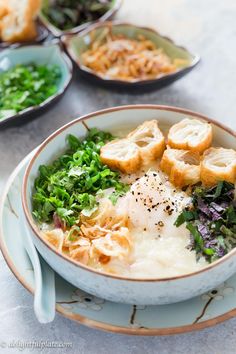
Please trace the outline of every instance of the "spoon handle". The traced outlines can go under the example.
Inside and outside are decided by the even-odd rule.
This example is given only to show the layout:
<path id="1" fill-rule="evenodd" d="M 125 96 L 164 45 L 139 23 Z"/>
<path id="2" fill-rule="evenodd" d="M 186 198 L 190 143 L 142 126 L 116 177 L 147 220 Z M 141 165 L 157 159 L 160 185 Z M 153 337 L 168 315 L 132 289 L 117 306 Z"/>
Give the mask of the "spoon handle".
<path id="1" fill-rule="evenodd" d="M 55 316 L 55 273 L 47 263 L 38 254 L 34 245 L 29 231 L 26 225 L 26 221 L 24 215 L 22 215 L 22 223 L 21 221 L 22 229 L 22 235 L 24 243 L 25 248 L 27 252 L 33 267 L 34 273 L 35 286 L 34 299 L 34 311 L 37 318 L 40 323 L 47 323 L 52 322 Z"/>
<path id="2" fill-rule="evenodd" d="M 40 323 L 48 323 L 53 321 L 55 316 L 55 274 L 51 267 L 46 263 L 42 257 L 39 257 L 39 261 L 41 265 L 41 280 L 36 288 L 34 299 L 34 309 L 36 316 Z"/>

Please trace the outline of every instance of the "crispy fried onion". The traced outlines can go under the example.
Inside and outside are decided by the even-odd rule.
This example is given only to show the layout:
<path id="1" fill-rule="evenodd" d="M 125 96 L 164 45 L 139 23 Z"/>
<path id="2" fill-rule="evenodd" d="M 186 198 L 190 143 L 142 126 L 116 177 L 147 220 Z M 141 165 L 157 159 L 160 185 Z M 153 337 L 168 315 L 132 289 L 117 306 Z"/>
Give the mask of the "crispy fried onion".
<path id="1" fill-rule="evenodd" d="M 87 265 L 105 264 L 109 262 L 112 258 L 116 258 L 120 259 L 128 256 L 131 249 L 131 241 L 128 227 L 127 229 L 128 219 L 127 214 L 120 214 L 112 204 L 110 200 L 105 198 L 101 200 L 98 210 L 90 217 L 82 216 L 79 225 L 75 225 L 68 231 L 64 232 L 60 229 L 56 229 L 44 232 L 44 236 L 47 240 L 50 243 L 61 252 L 66 253 L 68 256 L 77 261 Z"/>
<path id="2" fill-rule="evenodd" d="M 142 80 L 154 79 L 177 71 L 183 67 L 188 66 L 188 61 L 184 59 L 178 58 L 172 59 L 161 47 L 157 47 L 155 43 L 151 40 L 142 35 L 138 35 L 135 39 L 122 34 L 114 34 L 112 28 L 107 26 L 98 36 L 93 30 L 90 34 L 91 42 L 88 49 L 82 53 L 82 59 L 80 63 L 99 76 L 103 78 L 115 79 L 132 82 Z"/>

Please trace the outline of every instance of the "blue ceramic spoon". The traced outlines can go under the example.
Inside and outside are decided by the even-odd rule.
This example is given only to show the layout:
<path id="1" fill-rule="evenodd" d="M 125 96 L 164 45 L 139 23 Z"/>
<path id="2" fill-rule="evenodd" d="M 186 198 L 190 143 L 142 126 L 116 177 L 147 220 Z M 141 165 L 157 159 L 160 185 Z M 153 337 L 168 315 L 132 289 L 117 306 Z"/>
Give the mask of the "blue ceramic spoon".
<path id="1" fill-rule="evenodd" d="M 55 314 L 55 273 L 51 268 L 38 254 L 31 238 L 30 232 L 27 227 L 26 221 L 22 210 L 21 215 L 21 231 L 24 245 L 33 267 L 34 273 L 35 286 L 34 297 L 34 311 L 37 318 L 40 323 L 48 323 L 54 320 Z"/>

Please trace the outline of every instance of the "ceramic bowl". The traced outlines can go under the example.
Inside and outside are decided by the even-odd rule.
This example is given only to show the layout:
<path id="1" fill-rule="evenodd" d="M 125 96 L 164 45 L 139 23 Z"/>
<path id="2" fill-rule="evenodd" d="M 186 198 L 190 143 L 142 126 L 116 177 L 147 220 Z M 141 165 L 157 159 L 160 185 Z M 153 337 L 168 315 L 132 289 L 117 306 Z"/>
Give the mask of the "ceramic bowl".
<path id="1" fill-rule="evenodd" d="M 87 22 L 75 27 L 68 30 L 62 30 L 52 24 L 45 14 L 44 14 L 42 10 L 39 15 L 40 20 L 43 24 L 55 37 L 59 37 L 66 34 L 72 34 L 77 33 L 83 30 L 92 24 L 92 22 Z M 119 9 L 122 4 L 122 0 L 113 0 L 111 4 L 111 6 L 110 10 L 105 13 L 105 14 L 96 20 L 99 22 L 103 22 L 113 18 L 116 13 Z M 43 7 L 46 7 L 48 3 L 48 0 L 44 0 L 43 3 Z"/>
<path id="2" fill-rule="evenodd" d="M 44 240 L 32 215 L 32 195 L 34 191 L 34 181 L 38 174 L 39 165 L 50 163 L 65 150 L 65 140 L 68 134 L 73 134 L 79 137 L 83 137 L 87 131 L 86 127 L 94 127 L 114 133 L 122 127 L 122 129 L 130 129 L 135 127 L 146 120 L 157 119 L 164 132 L 172 125 L 184 118 L 193 117 L 212 122 L 214 137 L 214 144 L 236 149 L 236 133 L 224 126 L 208 118 L 197 113 L 175 107 L 148 105 L 136 105 L 112 108 L 96 112 L 77 119 L 59 129 L 45 140 L 34 155 L 27 168 L 24 177 L 22 195 L 23 206 L 29 228 L 35 245 L 42 256 L 57 273 L 74 285 L 92 294 L 112 301 L 137 304 L 149 305 L 172 303 L 191 298 L 212 289 L 230 277 L 236 270 L 236 248 L 222 258 L 202 269 L 193 273 L 161 279 L 137 279 L 103 273 L 81 264 L 77 263 L 54 249 Z"/>
<path id="3" fill-rule="evenodd" d="M 34 63 L 40 65 L 59 65 L 61 72 L 61 77 L 57 84 L 57 92 L 44 101 L 40 104 L 36 106 L 32 106 L 25 109 L 11 116 L 5 117 L 7 118 L 0 119 L 0 125 L 8 123 L 14 120 L 18 121 L 23 119 L 26 116 L 31 119 L 34 113 L 38 113 L 38 111 L 43 109 L 57 99 L 60 98 L 67 88 L 71 80 L 72 76 L 72 64 L 70 60 L 67 55 L 63 52 L 59 44 L 47 43 L 43 45 L 22 46 L 24 47 L 6 49 L 0 53 L 0 73 L 8 70 L 18 64 L 25 64 Z"/>
<path id="4" fill-rule="evenodd" d="M 45 27 L 39 23 L 37 25 L 37 36 L 35 39 L 28 42 L 17 42 L 13 43 L 2 41 L 0 41 L 0 49 L 12 48 L 16 48 L 21 46 L 37 44 L 37 43 L 41 43 L 48 37 L 49 33 L 49 32 L 46 27 Z"/>
<path id="5" fill-rule="evenodd" d="M 143 89 L 157 89 L 170 84 L 188 73 L 196 66 L 200 59 L 199 56 L 192 54 L 186 49 L 175 44 L 171 39 L 164 37 L 154 30 L 149 28 L 139 27 L 131 24 L 116 22 L 107 22 L 99 24 L 95 24 L 79 34 L 62 36 L 62 40 L 68 53 L 76 64 L 81 74 L 88 79 L 93 82 L 100 85 L 110 87 L 121 89 L 139 89 L 143 91 Z M 141 80 L 130 82 L 121 80 L 105 78 L 97 74 L 83 64 L 82 55 L 89 47 L 91 43 L 91 32 L 93 40 L 101 34 L 108 25 L 113 34 L 122 34 L 129 38 L 136 39 L 140 34 L 151 40 L 158 47 L 163 48 L 166 54 L 172 59 L 180 58 L 186 60 L 187 64 L 176 72 L 154 79 L 146 80 Z"/>
<path id="6" fill-rule="evenodd" d="M 146 306 L 129 305 L 121 303 L 110 302 L 87 293 L 73 286 L 64 279 L 56 274 L 55 280 L 56 294 L 56 309 L 60 314 L 78 323 L 91 327 L 117 333 L 133 335 L 164 335 L 177 334 L 201 329 L 212 326 L 236 316 L 236 273 L 222 284 L 208 292 L 202 295 L 180 303 L 166 305 Z M 21 233 L 22 227 L 20 219 L 18 215 L 21 209 L 21 187 L 25 170 L 34 152 L 32 152 L 22 160 L 10 176 L 2 194 L 0 202 L 0 249 L 10 269 L 20 283 L 30 292 L 34 295 L 36 273 L 32 268 L 29 257 L 25 251 L 24 234 Z"/>

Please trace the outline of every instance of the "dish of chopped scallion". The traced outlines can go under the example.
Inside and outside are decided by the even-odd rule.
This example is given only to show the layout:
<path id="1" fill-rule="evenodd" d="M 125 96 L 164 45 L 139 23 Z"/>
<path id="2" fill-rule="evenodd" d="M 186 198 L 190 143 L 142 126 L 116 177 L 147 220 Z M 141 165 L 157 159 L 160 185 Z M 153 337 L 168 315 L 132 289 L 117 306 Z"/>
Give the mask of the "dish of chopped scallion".
<path id="1" fill-rule="evenodd" d="M 58 89 L 57 87 L 61 74 L 60 68 L 56 65 L 43 65 L 30 64 L 26 65 L 17 65 L 6 71 L 0 74 L 0 119 L 9 117 L 25 109 L 33 106 L 37 106 L 56 93 Z"/>

